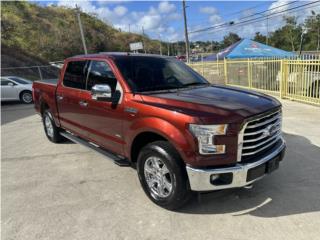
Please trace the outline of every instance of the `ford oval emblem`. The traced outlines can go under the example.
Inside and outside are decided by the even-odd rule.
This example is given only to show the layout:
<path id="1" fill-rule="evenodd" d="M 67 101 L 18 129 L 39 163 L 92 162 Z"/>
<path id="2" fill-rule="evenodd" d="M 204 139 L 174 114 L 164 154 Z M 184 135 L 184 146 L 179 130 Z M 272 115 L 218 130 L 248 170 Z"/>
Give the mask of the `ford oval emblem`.
<path id="1" fill-rule="evenodd" d="M 263 131 L 262 136 L 266 137 L 274 135 L 276 133 L 277 129 L 275 125 L 271 125 L 269 126 Z"/>

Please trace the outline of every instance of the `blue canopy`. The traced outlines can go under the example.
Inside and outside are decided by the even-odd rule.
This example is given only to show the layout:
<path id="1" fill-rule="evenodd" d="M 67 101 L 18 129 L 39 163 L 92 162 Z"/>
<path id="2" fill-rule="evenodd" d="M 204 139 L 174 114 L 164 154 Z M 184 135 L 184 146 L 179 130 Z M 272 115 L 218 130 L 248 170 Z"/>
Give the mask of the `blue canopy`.
<path id="1" fill-rule="evenodd" d="M 215 61 L 213 60 L 228 58 L 226 59 L 253 58 L 277 57 L 282 57 L 282 58 L 294 56 L 295 54 L 291 52 L 286 51 L 276 48 L 247 39 L 243 39 L 228 47 L 216 54 L 210 55 L 203 58 L 203 61 Z"/>

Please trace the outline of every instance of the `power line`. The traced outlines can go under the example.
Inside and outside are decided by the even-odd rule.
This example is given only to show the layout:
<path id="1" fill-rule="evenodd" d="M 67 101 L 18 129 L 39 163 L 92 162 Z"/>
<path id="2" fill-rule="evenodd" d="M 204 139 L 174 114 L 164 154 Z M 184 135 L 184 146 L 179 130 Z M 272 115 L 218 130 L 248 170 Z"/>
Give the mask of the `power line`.
<path id="1" fill-rule="evenodd" d="M 236 23 L 230 26 L 226 26 L 218 29 L 222 29 L 221 30 L 226 28 L 226 27 L 243 26 L 254 23 L 261 22 L 265 19 L 263 19 L 258 18 L 260 19 L 254 20 L 256 19 L 252 19 L 252 21 L 248 22 L 249 21 L 245 21 L 237 23 Z M 264 18 L 268 18 L 271 19 L 282 15 L 289 11 L 291 12 L 291 11 L 292 10 L 286 10 L 288 11 L 283 11 L 275 13 L 272 17 L 266 16 L 262 17 Z M 306 7 L 302 8 L 304 9 L 300 9 L 300 8 L 295 11 L 292 11 L 293 12 L 297 12 L 298 11 L 307 9 L 312 7 L 316 7 L 314 6 L 310 6 Z M 208 32 L 211 33 L 217 32 L 215 31 L 213 32 Z M 316 5 L 316 6 L 320 6 L 320 5 Z M 318 0 L 317 2 L 319 2 Z"/>
<path id="2" fill-rule="evenodd" d="M 276 9 L 289 5 L 299 2 L 297 1 L 294 1 L 287 3 L 273 8 L 266 10 L 253 14 L 249 16 L 244 17 L 237 20 L 242 20 L 248 18 L 252 16 L 261 15 L 263 15 L 263 13 L 271 11 L 275 9 Z"/>
<path id="3" fill-rule="evenodd" d="M 255 20 L 255 21 L 243 23 L 238 23 L 234 25 L 222 27 L 221 28 L 217 28 L 217 30 L 207 33 L 210 34 L 216 33 L 221 31 L 225 31 L 227 27 L 232 27 L 237 26 L 239 27 L 254 23 L 261 22 L 264 20 Z M 307 9 L 313 7 L 315 7 L 320 6 L 320 5 L 315 5 L 317 6 L 309 6 L 305 7 L 302 9 L 297 9 L 294 11 L 289 11 L 291 12 L 295 12 Z M 281 16 L 282 15 L 286 13 L 287 12 L 277 12 L 277 15 L 275 15 L 269 18 L 270 19 Z M 263 28 L 260 26 L 256 27 L 259 28 Z M 300 17 L 303 15 L 298 15 L 298 17 Z"/>
<path id="4" fill-rule="evenodd" d="M 217 25 L 210 27 L 205 28 L 190 32 L 189 33 L 191 34 L 201 32 L 208 31 L 212 29 L 220 28 L 224 26 L 233 26 L 238 25 L 238 24 L 252 21 L 260 19 L 263 19 L 267 17 L 272 16 L 279 13 L 286 12 L 306 6 L 314 4 L 318 2 L 319 2 L 319 0 L 314 2 L 308 3 L 301 5 L 277 12 L 271 13 L 267 15 L 260 17 L 255 18 L 246 20 L 241 22 L 235 23 L 232 21 L 227 22 Z M 278 7 L 276 8 L 278 8 L 282 6 L 282 5 Z"/>
<path id="5" fill-rule="evenodd" d="M 264 5 L 269 4 L 269 2 L 265 2 L 261 4 L 259 4 L 249 8 L 245 8 L 239 11 L 234 12 L 226 14 L 223 14 L 219 16 L 224 17 L 233 16 L 249 10 L 257 8 Z M 201 20 L 199 21 L 193 21 L 193 23 L 195 22 L 208 23 L 209 21 L 210 20 L 206 21 Z M 205 19 L 208 17 L 203 17 L 200 19 Z M 196 24 L 191 24 L 194 25 Z"/>
<path id="6" fill-rule="evenodd" d="M 290 2 L 273 8 L 257 13 L 253 14 L 249 16 L 244 17 L 237 20 L 242 20 L 259 14 L 260 15 L 265 12 L 267 12 L 284 6 L 294 3 L 298 2 L 296 1 L 292 2 Z M 190 33 L 194 33 L 203 31 L 210 30 L 212 28 L 221 27 L 219 26 L 229 25 L 230 23 L 234 23 L 234 21 L 230 21 L 228 22 L 227 22 L 217 25 L 214 26 L 201 29 L 190 32 Z"/>

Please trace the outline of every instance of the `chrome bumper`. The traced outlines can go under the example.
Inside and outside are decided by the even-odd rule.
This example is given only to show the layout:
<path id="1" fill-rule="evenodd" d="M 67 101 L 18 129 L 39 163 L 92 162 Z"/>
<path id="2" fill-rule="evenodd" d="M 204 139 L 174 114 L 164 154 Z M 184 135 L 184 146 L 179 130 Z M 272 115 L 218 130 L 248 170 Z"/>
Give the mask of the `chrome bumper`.
<path id="1" fill-rule="evenodd" d="M 191 190 L 196 191 L 208 191 L 224 189 L 232 188 L 243 187 L 252 183 L 260 179 L 265 176 L 265 174 L 251 181 L 247 181 L 247 175 L 249 170 L 253 168 L 257 167 L 273 159 L 283 151 L 285 147 L 285 142 L 283 138 L 281 138 L 281 143 L 273 152 L 257 161 L 252 163 L 244 164 L 239 163 L 232 167 L 212 169 L 200 169 L 194 168 L 187 166 L 186 168 L 190 184 Z M 221 184 L 215 185 L 213 182 L 212 184 L 210 179 L 212 175 L 218 175 L 221 174 L 232 174 L 231 182 L 227 184 Z"/>

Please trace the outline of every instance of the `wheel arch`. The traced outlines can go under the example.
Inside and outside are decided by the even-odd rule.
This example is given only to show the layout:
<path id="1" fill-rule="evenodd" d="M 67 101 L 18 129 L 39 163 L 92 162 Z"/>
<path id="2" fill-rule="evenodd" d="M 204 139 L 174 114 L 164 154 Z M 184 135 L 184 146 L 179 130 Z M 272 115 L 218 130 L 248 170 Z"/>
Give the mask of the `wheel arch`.
<path id="1" fill-rule="evenodd" d="M 182 160 L 186 159 L 185 158 L 183 149 L 188 149 L 190 146 L 186 138 L 183 134 L 182 131 L 170 123 L 164 120 L 160 119 L 156 119 L 144 119 L 140 122 L 135 124 L 133 128 L 137 127 L 135 131 L 131 129 L 131 133 L 127 134 L 131 136 L 127 142 L 129 142 L 129 147 L 127 150 L 127 154 L 132 162 L 136 162 L 139 153 L 142 148 L 146 145 L 152 142 L 161 140 L 169 142 L 178 152 Z M 142 128 L 138 128 L 139 126 Z"/>
<path id="2" fill-rule="evenodd" d="M 132 162 L 136 162 L 139 154 L 142 148 L 148 144 L 152 142 L 159 141 L 168 141 L 166 138 L 159 134 L 151 131 L 146 131 L 138 134 L 133 140 L 130 150 L 130 158 Z"/>

